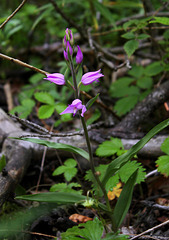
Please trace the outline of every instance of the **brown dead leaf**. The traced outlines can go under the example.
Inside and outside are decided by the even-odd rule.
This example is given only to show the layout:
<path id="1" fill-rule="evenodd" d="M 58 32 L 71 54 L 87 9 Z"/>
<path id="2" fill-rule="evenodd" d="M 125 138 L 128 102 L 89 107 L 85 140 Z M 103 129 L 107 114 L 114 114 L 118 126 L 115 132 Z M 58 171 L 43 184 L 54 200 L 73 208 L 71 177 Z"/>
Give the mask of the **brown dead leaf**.
<path id="1" fill-rule="evenodd" d="M 89 217 L 82 215 L 78 214 L 74 214 L 70 216 L 69 219 L 74 222 L 79 223 L 86 223 L 88 221 L 92 221 L 93 219 Z"/>

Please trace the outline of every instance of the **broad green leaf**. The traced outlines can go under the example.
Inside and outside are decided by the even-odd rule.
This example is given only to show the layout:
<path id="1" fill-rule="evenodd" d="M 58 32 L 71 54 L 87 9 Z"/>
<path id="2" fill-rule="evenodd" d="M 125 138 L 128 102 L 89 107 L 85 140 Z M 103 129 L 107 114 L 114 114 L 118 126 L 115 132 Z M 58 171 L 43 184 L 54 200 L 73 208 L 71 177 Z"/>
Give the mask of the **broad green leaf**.
<path id="1" fill-rule="evenodd" d="M 111 140 L 109 141 L 105 141 L 101 144 L 99 146 L 96 151 L 96 155 L 100 157 L 106 157 L 111 156 L 118 152 L 119 149 L 124 149 L 123 146 L 123 145 L 120 139 L 116 138 L 111 138 Z"/>
<path id="2" fill-rule="evenodd" d="M 163 143 L 162 143 L 160 148 L 161 148 L 162 151 L 168 155 L 169 155 L 169 137 L 165 139 Z"/>
<path id="3" fill-rule="evenodd" d="M 35 194 L 31 195 L 27 195 L 17 196 L 16 199 L 28 200 L 29 201 L 47 202 L 51 203 L 66 204 L 72 204 L 87 200 L 86 199 L 86 196 L 80 195 L 75 193 L 71 193 L 53 192 L 45 192 L 43 193 Z"/>
<path id="4" fill-rule="evenodd" d="M 138 100 L 138 96 L 136 95 L 131 96 L 125 97 L 117 101 L 114 107 L 114 109 L 117 113 L 120 116 L 125 114 L 130 111 L 130 110 L 134 108 L 134 106 L 137 104 Z"/>
<path id="5" fill-rule="evenodd" d="M 139 34 L 137 37 L 137 39 L 141 40 L 146 39 L 150 37 L 148 34 Z"/>
<path id="6" fill-rule="evenodd" d="M 31 100 L 33 99 L 26 98 L 28 99 L 25 99 L 21 101 L 21 105 L 15 107 L 9 112 L 12 114 L 14 114 L 16 112 L 19 114 L 20 118 L 27 118 L 28 116 L 29 115 L 30 115 L 35 104 L 35 101 Z"/>
<path id="7" fill-rule="evenodd" d="M 50 105 L 54 105 L 55 103 L 54 99 L 49 93 L 45 92 L 36 92 L 34 95 L 35 99 L 42 103 L 49 104 Z"/>
<path id="8" fill-rule="evenodd" d="M 114 88 L 114 91 L 112 91 L 112 97 L 119 97 L 117 98 L 124 97 L 134 95 L 139 95 L 140 91 L 138 87 L 136 86 L 129 86 L 125 87 L 121 86 L 118 88 Z"/>
<path id="9" fill-rule="evenodd" d="M 58 114 L 59 113 L 60 114 L 62 112 L 67 108 L 67 105 L 63 103 L 59 102 L 57 104 L 56 102 L 55 108 Z M 72 120 L 72 114 L 68 113 L 68 114 L 61 115 L 61 122 L 66 122 Z"/>
<path id="10" fill-rule="evenodd" d="M 72 152 L 80 155 L 86 159 L 89 160 L 89 154 L 84 150 L 80 148 L 75 147 L 67 144 L 52 142 L 40 139 L 32 138 L 13 138 L 15 139 L 27 141 L 35 143 L 46 146 L 50 148 Z"/>
<path id="11" fill-rule="evenodd" d="M 131 176 L 123 188 L 122 193 L 121 191 L 120 197 L 119 197 L 114 209 L 113 214 L 114 223 L 113 230 L 116 232 L 120 226 L 123 220 L 127 213 L 131 203 L 133 191 L 137 176 L 137 169 Z"/>
<path id="12" fill-rule="evenodd" d="M 137 78 L 141 77 L 144 73 L 144 68 L 143 67 L 139 65 L 140 66 L 134 65 L 136 66 L 132 66 L 132 69 L 127 73 L 130 75 L 136 78 Z M 133 80 L 134 82 L 134 79 Z"/>
<path id="13" fill-rule="evenodd" d="M 126 39 L 134 39 L 135 38 L 135 34 L 132 32 L 128 32 L 120 36 Z"/>
<path id="14" fill-rule="evenodd" d="M 169 119 L 166 119 L 166 120 L 162 122 L 157 125 L 152 129 L 137 143 L 125 153 L 114 160 L 108 165 L 105 175 L 102 182 L 103 184 L 104 185 L 105 185 L 109 178 L 116 172 L 135 155 L 137 154 L 139 150 L 141 150 L 148 141 L 154 136 L 169 125 Z"/>
<path id="15" fill-rule="evenodd" d="M 158 171 L 166 176 L 169 176 L 169 156 L 167 155 L 163 155 L 165 156 L 160 156 L 156 162 L 157 168 Z"/>
<path id="16" fill-rule="evenodd" d="M 68 184 L 64 183 L 58 183 L 60 184 L 55 184 L 50 188 L 50 192 L 64 192 L 71 193 L 82 194 L 82 190 L 78 190 L 78 191 L 71 188 L 74 187 L 79 187 L 77 188 L 81 187 L 81 185 L 76 183 L 72 183 Z"/>
<path id="17" fill-rule="evenodd" d="M 87 102 L 86 106 L 87 110 L 92 106 L 97 99 L 100 93 L 98 93 L 98 94 Z"/>
<path id="18" fill-rule="evenodd" d="M 129 57 L 132 55 L 139 46 L 139 42 L 136 40 L 131 40 L 127 41 L 124 45 L 124 49 L 128 56 Z"/>
<path id="19" fill-rule="evenodd" d="M 51 117 L 54 112 L 55 108 L 53 105 L 42 105 L 44 106 L 40 106 L 40 108 L 38 110 L 38 115 L 39 119 L 46 119 Z"/>
<path id="20" fill-rule="evenodd" d="M 6 165 L 6 160 L 5 155 L 2 155 L 1 159 L 0 160 L 0 173 Z"/>
<path id="21" fill-rule="evenodd" d="M 53 176 L 62 174 L 63 173 L 65 178 L 67 181 L 71 181 L 71 180 L 77 173 L 77 167 L 76 169 L 77 162 L 73 159 L 69 158 L 71 159 L 67 159 L 64 164 L 64 165 L 59 167 L 53 172 Z"/>
<path id="22" fill-rule="evenodd" d="M 80 224 L 77 226 L 72 227 L 74 228 L 69 228 L 65 233 L 61 233 L 61 236 L 62 240 L 74 240 L 78 239 L 93 240 L 101 240 L 101 239 L 103 232 L 104 227 L 103 226 L 100 220 L 97 219 L 99 218 L 95 218 L 93 221 L 89 221 L 85 223 Z M 80 236 L 82 238 L 77 238 Z"/>
<path id="23" fill-rule="evenodd" d="M 128 162 L 120 168 L 119 172 L 118 173 L 122 182 L 125 183 L 126 183 L 132 174 L 138 169 L 138 172 L 136 182 L 137 183 L 139 184 L 144 181 L 146 173 L 144 168 L 141 165 L 141 164 L 136 161 L 130 161 Z"/>
<path id="24" fill-rule="evenodd" d="M 131 19 L 133 20 L 130 20 L 124 23 L 123 26 L 124 30 L 126 31 L 128 27 L 132 26 L 132 25 L 136 26 L 139 22 L 139 20 L 135 19 Z"/>
<path id="25" fill-rule="evenodd" d="M 163 67 L 160 61 L 157 62 L 155 62 L 147 66 L 145 70 L 145 74 L 148 76 L 154 76 L 160 73 L 164 70 L 164 65 Z"/>
<path id="26" fill-rule="evenodd" d="M 145 76 L 143 77 L 142 77 L 137 80 L 137 84 L 140 88 L 145 89 L 150 89 L 152 87 L 153 83 L 153 81 L 151 77 Z"/>
<path id="27" fill-rule="evenodd" d="M 37 73 L 35 74 L 29 78 L 29 82 L 33 84 L 36 84 L 43 79 L 44 75 L 41 74 L 41 73 Z"/>
<path id="28" fill-rule="evenodd" d="M 105 238 L 104 236 L 104 240 L 128 240 L 129 238 L 130 237 L 126 235 L 118 234 L 119 235 L 112 233 L 108 233 L 107 233 Z"/>
<path id="29" fill-rule="evenodd" d="M 152 20 L 148 22 L 151 23 L 160 23 L 165 25 L 169 25 L 169 18 L 167 17 L 152 17 L 156 20 Z"/>

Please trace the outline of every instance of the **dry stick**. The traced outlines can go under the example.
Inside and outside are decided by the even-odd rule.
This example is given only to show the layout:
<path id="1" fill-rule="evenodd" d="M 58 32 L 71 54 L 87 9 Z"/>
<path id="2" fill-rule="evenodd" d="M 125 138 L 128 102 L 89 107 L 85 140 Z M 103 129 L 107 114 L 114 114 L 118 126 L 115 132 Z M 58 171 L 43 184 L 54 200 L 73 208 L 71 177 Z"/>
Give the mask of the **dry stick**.
<path id="1" fill-rule="evenodd" d="M 12 62 L 28 68 L 32 70 L 40 73 L 46 76 L 48 73 L 48 72 L 42 70 L 35 67 L 24 62 L 14 58 L 8 56 L 1 53 L 0 54 L 0 58 L 2 58 L 8 60 Z"/>
<path id="2" fill-rule="evenodd" d="M 169 223 L 169 220 L 165 221 L 165 222 L 158 225 L 145 231 L 141 233 L 136 236 L 132 237 L 131 240 L 133 240 L 139 238 L 139 237 L 152 231 L 165 225 Z"/>
<path id="3" fill-rule="evenodd" d="M 0 25 L 0 29 L 4 27 L 11 18 L 21 9 L 27 0 L 23 0 L 22 2 L 18 7 L 6 20 Z"/>

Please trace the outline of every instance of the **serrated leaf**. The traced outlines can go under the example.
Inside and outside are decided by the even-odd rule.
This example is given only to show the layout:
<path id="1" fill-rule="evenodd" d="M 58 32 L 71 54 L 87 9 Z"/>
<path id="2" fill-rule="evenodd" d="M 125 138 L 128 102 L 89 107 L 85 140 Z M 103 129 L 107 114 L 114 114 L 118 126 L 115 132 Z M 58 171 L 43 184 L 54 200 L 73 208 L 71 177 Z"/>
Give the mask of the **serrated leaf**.
<path id="1" fill-rule="evenodd" d="M 121 78 L 120 78 L 113 83 L 111 84 L 110 88 L 110 92 L 112 96 L 122 96 L 120 95 L 124 90 L 124 88 L 128 87 L 134 80 L 133 78 L 125 77 Z M 117 94 L 115 93 L 118 92 Z"/>
<path id="2" fill-rule="evenodd" d="M 156 162 L 157 168 L 158 171 L 166 176 L 169 176 L 169 156 L 167 155 L 163 155 L 165 156 L 160 156 Z"/>
<path id="3" fill-rule="evenodd" d="M 65 233 L 61 233 L 61 236 L 62 240 L 71 240 L 78 239 L 93 240 L 101 240 L 102 235 L 104 227 L 103 226 L 101 222 L 101 221 L 98 220 L 98 218 L 96 218 L 92 221 L 89 221 L 85 223 L 80 224 L 77 226 L 72 227 L 74 228 L 69 228 Z M 80 236 L 81 238 L 78 238 Z"/>
<path id="4" fill-rule="evenodd" d="M 116 138 L 111 138 L 111 140 L 109 141 L 105 141 L 101 144 L 99 146 L 96 150 L 96 155 L 102 157 L 106 157 L 114 155 L 119 149 L 124 149 L 123 146 L 123 145 L 120 139 Z"/>
<path id="5" fill-rule="evenodd" d="M 143 77 L 142 77 L 137 80 L 137 84 L 140 88 L 145 89 L 150 89 L 152 87 L 153 83 L 153 81 L 151 77 L 145 76 Z"/>
<path id="6" fill-rule="evenodd" d="M 165 25 L 169 25 L 169 18 L 167 17 L 152 17 L 156 20 L 152 20 L 148 22 L 151 23 L 160 23 Z"/>
<path id="7" fill-rule="evenodd" d="M 138 40 L 141 40 L 146 39 L 150 37 L 148 34 L 139 34 L 137 37 Z"/>
<path id="8" fill-rule="evenodd" d="M 114 109 L 117 113 L 120 116 L 126 114 L 128 112 L 132 109 L 133 109 L 136 104 L 137 104 L 138 100 L 138 96 L 137 95 L 135 96 L 131 96 L 125 97 L 117 101 L 114 107 Z"/>
<path id="9" fill-rule="evenodd" d="M 154 76 L 160 73 L 164 70 L 164 65 L 163 67 L 160 61 L 156 61 L 158 62 L 155 62 L 149 65 L 145 68 L 145 74 L 148 76 Z"/>
<path id="10" fill-rule="evenodd" d="M 2 155 L 1 159 L 0 160 L 0 173 L 6 165 L 6 160 L 5 155 Z"/>
<path id="11" fill-rule="evenodd" d="M 50 188 L 50 192 L 64 192 L 71 193 L 82 194 L 82 190 L 78 190 L 78 191 L 71 188 L 74 187 L 81 187 L 79 184 L 75 183 L 65 184 L 67 183 L 58 183 L 60 184 L 55 184 Z"/>
<path id="12" fill-rule="evenodd" d="M 118 98 L 132 95 L 139 95 L 140 91 L 138 87 L 136 86 L 131 86 L 125 87 L 121 86 L 120 88 L 114 88 L 114 91 L 112 91 L 112 97 L 120 97 Z"/>
<path id="13" fill-rule="evenodd" d="M 134 33 L 132 32 L 128 32 L 120 36 L 126 39 L 134 39 L 135 37 Z"/>
<path id="14" fill-rule="evenodd" d="M 137 183 L 139 184 L 140 183 L 143 181 L 144 181 L 146 173 L 144 168 L 141 165 L 141 164 L 135 161 L 130 161 L 128 162 L 120 168 L 119 172 L 118 173 L 122 182 L 126 183 L 132 174 L 138 169 L 138 172 L 136 182 Z"/>
<path id="15" fill-rule="evenodd" d="M 136 78 L 138 78 L 142 76 L 144 72 L 144 68 L 141 66 L 140 66 L 134 65 L 136 66 L 132 66 L 132 69 L 127 73 L 130 75 Z"/>
<path id="16" fill-rule="evenodd" d="M 139 42 L 136 40 L 131 40 L 127 41 L 124 45 L 124 49 L 128 56 L 129 57 L 134 53 L 139 46 Z"/>
<path id="17" fill-rule="evenodd" d="M 161 148 L 162 151 L 168 155 L 169 155 L 169 137 L 165 139 L 163 143 L 162 143 L 160 148 Z"/>
<path id="18" fill-rule="evenodd" d="M 89 154 L 84 150 L 80 148 L 77 148 L 77 147 L 66 144 L 54 142 L 52 142 L 40 139 L 32 138 L 11 138 L 14 139 L 20 140 L 27 141 L 35 143 L 46 146 L 50 148 L 72 152 L 80 155 L 86 159 L 89 160 Z"/>
<path id="19" fill-rule="evenodd" d="M 42 103 L 49 104 L 50 105 L 54 105 L 55 103 L 54 99 L 49 93 L 45 92 L 36 92 L 34 95 L 35 99 Z"/>
<path id="20" fill-rule="evenodd" d="M 38 110 L 38 115 L 39 119 L 46 119 L 51 117 L 54 112 L 55 108 L 53 105 L 42 105 L 44 106 L 40 106 L 40 108 Z"/>

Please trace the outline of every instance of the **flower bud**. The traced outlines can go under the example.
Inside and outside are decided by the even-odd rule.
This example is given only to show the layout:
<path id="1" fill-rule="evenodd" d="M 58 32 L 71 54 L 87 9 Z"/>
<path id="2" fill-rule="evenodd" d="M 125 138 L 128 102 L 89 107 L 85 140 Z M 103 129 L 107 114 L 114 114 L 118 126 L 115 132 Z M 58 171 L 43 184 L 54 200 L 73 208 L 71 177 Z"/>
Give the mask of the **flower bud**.
<path id="1" fill-rule="evenodd" d="M 66 51 L 64 49 L 64 57 L 66 61 L 70 60 L 68 59 L 68 55 Z"/>
<path id="2" fill-rule="evenodd" d="M 77 64 L 81 64 L 81 63 L 83 60 L 83 54 L 79 46 L 77 45 L 78 50 L 77 53 L 76 58 L 76 62 Z"/>
<path id="3" fill-rule="evenodd" d="M 66 52 L 68 55 L 69 57 L 69 53 L 71 57 L 73 53 L 73 50 L 69 42 L 70 41 L 67 41 Z"/>

